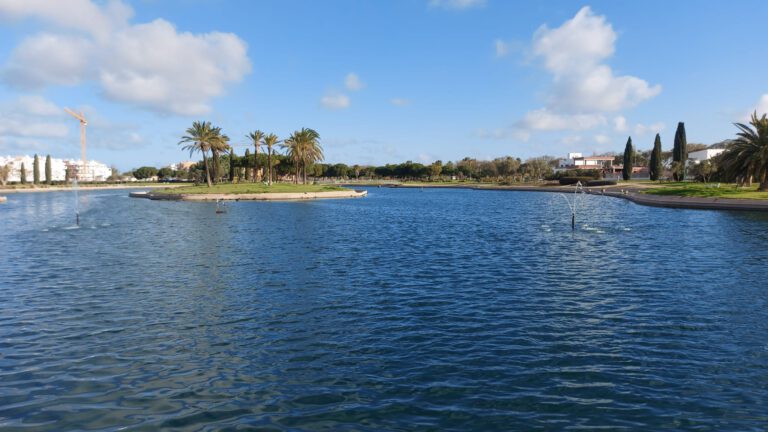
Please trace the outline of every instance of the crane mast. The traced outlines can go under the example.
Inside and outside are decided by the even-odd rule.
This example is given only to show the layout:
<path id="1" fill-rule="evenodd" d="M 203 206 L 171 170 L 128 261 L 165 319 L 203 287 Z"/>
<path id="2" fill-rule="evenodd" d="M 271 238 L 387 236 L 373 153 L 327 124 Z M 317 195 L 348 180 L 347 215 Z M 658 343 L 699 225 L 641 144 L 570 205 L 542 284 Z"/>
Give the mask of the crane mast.
<path id="1" fill-rule="evenodd" d="M 78 120 L 79 120 L 81 127 L 81 149 L 82 165 L 83 175 L 85 175 L 87 170 L 86 155 L 86 130 L 87 122 L 83 112 L 77 113 L 73 111 L 68 108 L 63 108 L 66 112 Z"/>

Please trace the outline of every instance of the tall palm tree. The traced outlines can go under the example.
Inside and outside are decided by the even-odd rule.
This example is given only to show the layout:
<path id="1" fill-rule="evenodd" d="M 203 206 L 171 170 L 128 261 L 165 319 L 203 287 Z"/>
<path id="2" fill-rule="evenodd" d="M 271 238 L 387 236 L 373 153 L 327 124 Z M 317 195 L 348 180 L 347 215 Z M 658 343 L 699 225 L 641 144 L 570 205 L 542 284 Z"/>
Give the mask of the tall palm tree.
<path id="1" fill-rule="evenodd" d="M 302 128 L 300 132 L 303 144 L 302 155 L 302 163 L 304 176 L 303 181 L 305 185 L 307 182 L 307 166 L 311 164 L 315 163 L 324 159 L 322 148 L 319 142 L 320 138 L 319 134 L 314 129 L 306 128 Z"/>
<path id="2" fill-rule="evenodd" d="M 301 151 L 297 134 L 299 132 L 294 132 L 289 138 L 283 141 L 282 147 L 286 149 L 287 156 L 293 161 L 295 169 L 294 183 L 298 184 L 299 175 L 300 171 Z"/>
<path id="3" fill-rule="evenodd" d="M 216 182 L 220 181 L 221 177 L 219 170 L 220 170 L 220 155 L 229 151 L 231 148 L 229 144 L 229 137 L 221 132 L 221 128 L 215 127 L 213 130 L 213 138 L 210 145 L 214 167 L 215 176 L 214 181 Z"/>
<path id="4" fill-rule="evenodd" d="M 265 135 L 263 131 L 257 130 L 256 131 L 249 133 L 246 137 L 251 139 L 253 146 L 254 144 L 255 150 L 254 159 L 255 161 L 253 173 L 253 182 L 257 181 L 257 177 L 259 177 L 258 170 L 258 160 L 259 148 L 262 144 L 262 141 Z"/>
<path id="5" fill-rule="evenodd" d="M 273 173 L 272 166 L 272 154 L 273 148 L 279 141 L 278 136 L 272 133 L 264 137 L 264 144 L 266 145 L 268 152 L 268 185 L 272 184 Z"/>
<path id="6" fill-rule="evenodd" d="M 722 165 L 726 173 L 741 179 L 749 178 L 753 176 L 759 179 L 760 183 L 758 190 L 763 191 L 768 191 L 768 118 L 765 113 L 759 119 L 756 110 L 752 115 L 750 123 L 752 127 L 741 123 L 734 123 L 739 130 L 733 144 L 720 156 Z"/>
<path id="7" fill-rule="evenodd" d="M 288 155 L 295 162 L 296 177 L 295 182 L 297 184 L 303 170 L 303 183 L 307 184 L 307 166 L 311 164 L 324 159 L 322 148 L 319 143 L 320 136 L 315 130 L 308 128 L 303 128 L 299 131 L 295 131 L 282 145 L 288 150 Z"/>
<path id="8" fill-rule="evenodd" d="M 186 135 L 182 136 L 178 144 L 184 144 L 183 149 L 190 151 L 190 156 L 196 152 L 200 152 L 203 157 L 206 179 L 208 187 L 212 186 L 210 169 L 207 154 L 211 148 L 211 144 L 215 139 L 215 134 L 210 122 L 194 121 L 191 127 L 186 130 Z"/>

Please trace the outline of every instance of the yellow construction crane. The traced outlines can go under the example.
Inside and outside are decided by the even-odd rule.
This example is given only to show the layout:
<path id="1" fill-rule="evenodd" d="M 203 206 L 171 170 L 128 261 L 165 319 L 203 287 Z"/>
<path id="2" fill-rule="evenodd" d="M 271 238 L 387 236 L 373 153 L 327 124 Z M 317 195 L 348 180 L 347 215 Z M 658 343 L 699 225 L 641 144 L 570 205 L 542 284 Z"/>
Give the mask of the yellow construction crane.
<path id="1" fill-rule="evenodd" d="M 81 126 L 81 149 L 83 170 L 83 174 L 85 174 L 87 169 L 86 158 L 86 128 L 87 122 L 85 118 L 84 113 L 77 113 L 65 107 L 64 110 L 79 121 Z"/>

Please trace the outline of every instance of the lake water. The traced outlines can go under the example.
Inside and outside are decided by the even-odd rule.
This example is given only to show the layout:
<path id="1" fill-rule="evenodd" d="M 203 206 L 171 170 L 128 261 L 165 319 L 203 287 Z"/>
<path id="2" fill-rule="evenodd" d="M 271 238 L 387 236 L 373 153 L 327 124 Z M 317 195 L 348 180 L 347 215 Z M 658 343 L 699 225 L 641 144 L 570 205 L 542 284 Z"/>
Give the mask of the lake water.
<path id="1" fill-rule="evenodd" d="M 227 203 L 225 214 L 216 215 L 214 203 L 157 202 L 127 198 L 128 191 L 80 192 L 81 227 L 74 226 L 75 195 L 70 192 L 14 194 L 0 208 L 0 429 L 45 431 L 81 429 L 280 430 L 529 430 L 533 429 L 720 430 L 765 430 L 768 417 L 768 214 L 649 208 L 602 196 L 586 196 L 573 233 L 567 204 L 559 194 L 460 190 L 373 189 L 365 199 L 274 203 L 252 202 Z"/>

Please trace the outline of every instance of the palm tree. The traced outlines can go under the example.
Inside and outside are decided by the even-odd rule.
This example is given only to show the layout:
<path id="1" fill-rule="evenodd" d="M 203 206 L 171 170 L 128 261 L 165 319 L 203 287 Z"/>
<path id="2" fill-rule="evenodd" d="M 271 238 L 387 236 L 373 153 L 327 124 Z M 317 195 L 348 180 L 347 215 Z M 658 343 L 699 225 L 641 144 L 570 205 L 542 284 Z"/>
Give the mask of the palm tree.
<path id="1" fill-rule="evenodd" d="M 307 184 L 307 167 L 315 162 L 322 161 L 324 157 L 322 152 L 322 148 L 319 143 L 320 136 L 315 130 L 308 128 L 302 128 L 298 133 L 300 140 L 299 140 L 301 148 L 300 156 L 303 173 L 303 183 Z"/>
<path id="2" fill-rule="evenodd" d="M 295 172 L 294 183 L 298 185 L 298 181 L 300 170 L 300 162 L 301 158 L 300 151 L 301 151 L 297 134 L 299 132 L 294 132 L 289 138 L 283 141 L 282 147 L 286 149 L 287 156 L 293 161 L 295 168 Z"/>
<path id="3" fill-rule="evenodd" d="M 262 143 L 265 133 L 257 129 L 256 131 L 249 133 L 246 137 L 251 139 L 253 146 L 254 144 L 255 150 L 254 159 L 255 161 L 253 173 L 253 182 L 257 181 L 257 177 L 259 176 L 258 171 L 258 160 L 259 148 Z"/>
<path id="4" fill-rule="evenodd" d="M 267 147 L 268 151 L 268 185 L 271 185 L 273 176 L 272 171 L 272 154 L 273 148 L 279 141 L 278 136 L 272 133 L 264 137 L 264 143 Z"/>
<path id="5" fill-rule="evenodd" d="M 221 132 L 221 128 L 216 127 L 212 129 L 214 137 L 211 142 L 210 147 L 214 164 L 215 182 L 220 181 L 221 177 L 219 170 L 220 170 L 220 155 L 229 151 L 231 148 L 229 144 L 229 137 Z"/>
<path id="6" fill-rule="evenodd" d="M 186 134 L 181 139 L 179 144 L 184 144 L 183 149 L 190 151 L 190 156 L 196 152 L 202 153 L 207 183 L 208 187 L 212 187 L 211 176 L 207 154 L 211 148 L 211 144 L 215 139 L 214 130 L 209 122 L 194 121 L 191 128 L 186 129 Z"/>
<path id="7" fill-rule="evenodd" d="M 724 172 L 741 179 L 755 177 L 759 179 L 760 183 L 758 191 L 768 191 L 768 118 L 765 113 L 759 119 L 756 110 L 752 115 L 750 123 L 753 127 L 740 123 L 733 124 L 740 130 L 734 143 L 720 156 Z"/>
<path id="8" fill-rule="evenodd" d="M 299 131 L 295 131 L 284 143 L 284 147 L 288 148 L 288 155 L 294 160 L 296 167 L 296 178 L 295 182 L 298 183 L 298 179 L 302 170 L 303 172 L 303 183 L 307 184 L 307 166 L 311 164 L 324 159 L 322 148 L 319 143 L 320 136 L 315 130 L 308 128 L 303 128 Z"/>

